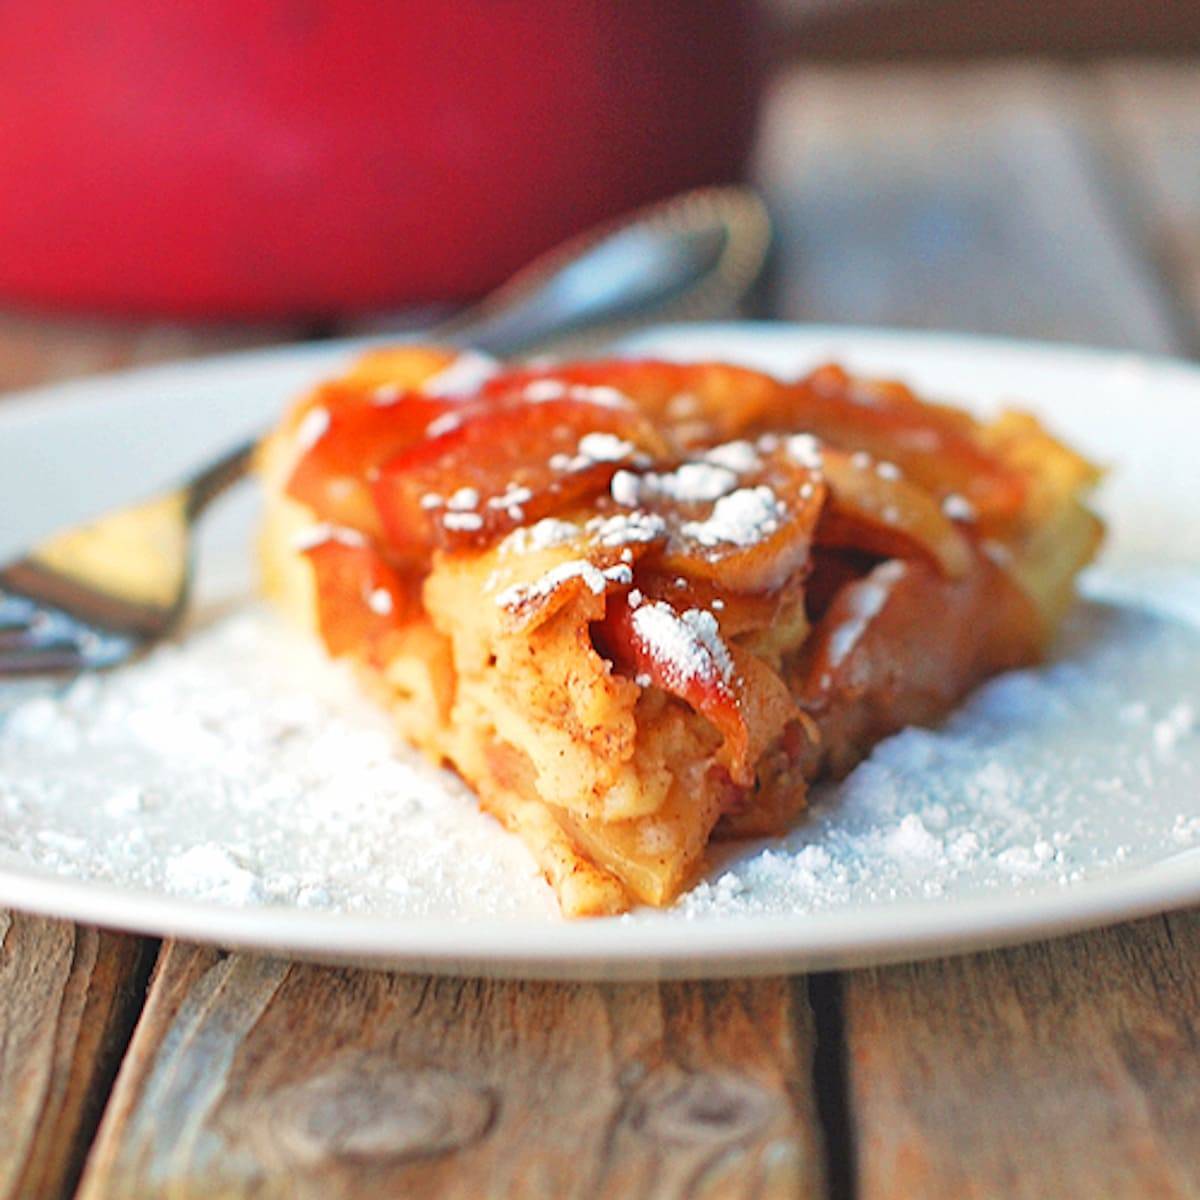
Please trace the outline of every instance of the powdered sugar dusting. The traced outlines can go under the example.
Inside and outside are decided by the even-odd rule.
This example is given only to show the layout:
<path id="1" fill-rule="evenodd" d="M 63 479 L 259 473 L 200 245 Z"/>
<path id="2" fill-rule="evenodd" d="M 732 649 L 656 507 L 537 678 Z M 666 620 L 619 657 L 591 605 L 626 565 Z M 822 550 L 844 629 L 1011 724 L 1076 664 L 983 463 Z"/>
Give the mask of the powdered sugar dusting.
<path id="1" fill-rule="evenodd" d="M 478 490 L 467 485 L 459 488 L 449 496 L 445 503 L 448 509 L 456 511 L 467 511 L 476 509 L 479 505 L 480 497 Z"/>
<path id="2" fill-rule="evenodd" d="M 589 520 L 586 527 L 601 546 L 613 547 L 652 542 L 666 534 L 666 522 L 660 515 L 641 511 L 617 514 L 611 517 L 597 517 Z"/>
<path id="3" fill-rule="evenodd" d="M 633 408 L 631 400 L 617 389 L 606 385 L 569 384 L 556 378 L 534 379 L 523 386 L 522 395 L 525 400 L 532 403 L 545 403 L 568 399 L 610 408 Z"/>
<path id="4" fill-rule="evenodd" d="M 386 588 L 378 587 L 369 591 L 366 596 L 366 602 L 371 611 L 379 615 L 388 615 L 392 613 L 394 606 L 393 595 Z"/>
<path id="5" fill-rule="evenodd" d="M 737 440 L 716 446 L 706 452 L 704 456 L 705 460 L 728 469 L 739 474 L 747 474 L 759 469 L 762 464 L 761 459 L 751 444 L 744 440 Z"/>
<path id="6" fill-rule="evenodd" d="M 666 681 L 671 684 L 685 684 L 692 681 L 731 680 L 733 665 L 727 648 L 721 638 L 716 620 L 710 612 L 693 608 L 678 614 L 670 605 L 660 602 L 651 602 L 636 607 L 631 618 L 635 635 L 660 668 Z"/>
<path id="7" fill-rule="evenodd" d="M 295 445 L 298 451 L 303 452 L 307 451 L 316 445 L 324 436 L 331 424 L 331 417 L 329 411 L 323 407 L 314 407 L 307 412 L 300 422 L 295 435 Z"/>
<path id="8" fill-rule="evenodd" d="M 486 381 L 498 372 L 500 364 L 495 358 L 474 350 L 467 350 L 457 355 L 451 363 L 425 382 L 421 388 L 424 393 L 435 396 L 452 397 L 473 395 Z"/>
<path id="9" fill-rule="evenodd" d="M 497 604 L 506 608 L 514 609 L 548 596 L 568 581 L 578 578 L 596 595 L 603 595 L 610 583 L 627 584 L 632 583 L 632 569 L 625 563 L 602 569 L 585 560 L 571 560 L 553 568 L 532 582 L 512 585 L 498 593 L 495 598 Z"/>
<path id="10" fill-rule="evenodd" d="M 632 472 L 625 470 L 618 470 L 613 476 L 610 486 L 610 492 L 614 501 L 620 505 L 632 508 L 638 505 L 640 498 L 640 478 Z"/>
<path id="11" fill-rule="evenodd" d="M 447 530 L 466 532 L 475 532 L 483 528 L 483 516 L 477 512 L 465 511 L 446 511 L 441 518 L 442 523 Z"/>
<path id="12" fill-rule="evenodd" d="M 610 433 L 600 432 L 591 432 L 580 438 L 578 445 L 578 453 L 593 462 L 619 461 L 632 455 L 636 448 L 628 441 Z"/>
<path id="13" fill-rule="evenodd" d="M 681 532 L 704 546 L 712 547 L 723 543 L 744 546 L 756 545 L 776 531 L 786 516 L 786 507 L 766 484 L 755 487 L 739 489 L 717 500 L 709 517 L 702 521 L 685 522 L 681 527 Z"/>
<path id="14" fill-rule="evenodd" d="M 790 458 L 795 462 L 811 470 L 820 470 L 823 466 L 823 459 L 821 443 L 814 435 L 807 433 L 792 434 L 786 438 L 786 450 Z"/>
<path id="15" fill-rule="evenodd" d="M 654 489 L 681 503 L 697 503 L 716 500 L 728 494 L 737 484 L 737 474 L 729 468 L 706 462 L 689 462 L 681 465 L 673 473 L 657 476 L 647 476 L 645 480 L 652 482 Z"/>
<path id="16" fill-rule="evenodd" d="M 700 609 L 688 609 L 681 614 L 682 622 L 713 664 L 719 677 L 726 682 L 733 677 L 733 665 L 728 649 L 721 638 L 717 621 L 711 612 Z"/>
<path id="17" fill-rule="evenodd" d="M 570 543 L 578 539 L 581 533 L 581 527 L 573 522 L 552 517 L 547 517 L 530 526 L 522 526 L 513 531 L 501 544 L 500 551 L 502 555 L 531 553 Z"/>
<path id="18" fill-rule="evenodd" d="M 954 521 L 970 522 L 976 519 L 977 513 L 974 507 L 967 499 L 956 493 L 951 493 L 943 499 L 941 507 L 943 514 Z"/>
<path id="19" fill-rule="evenodd" d="M 731 468 L 706 461 L 684 462 L 673 471 L 661 473 L 648 472 L 640 476 L 627 471 L 617 472 L 611 484 L 611 494 L 618 503 L 629 508 L 661 496 L 684 504 L 711 502 L 727 495 L 738 485 L 738 474 Z"/>
<path id="20" fill-rule="evenodd" d="M 362 547 L 368 544 L 363 534 L 349 527 L 322 522 L 305 527 L 297 532 L 292 540 L 292 548 L 302 552 L 331 541 L 350 547 Z"/>
<path id="21" fill-rule="evenodd" d="M 451 410 L 442 414 L 429 422 L 425 429 L 425 436 L 430 439 L 438 438 L 460 427 L 465 419 L 462 413 Z"/>
<path id="22" fill-rule="evenodd" d="M 565 397 L 568 389 L 566 383 L 558 379 L 548 378 L 534 380 L 525 385 L 522 392 L 523 398 L 532 403 L 542 403 L 555 401 Z"/>

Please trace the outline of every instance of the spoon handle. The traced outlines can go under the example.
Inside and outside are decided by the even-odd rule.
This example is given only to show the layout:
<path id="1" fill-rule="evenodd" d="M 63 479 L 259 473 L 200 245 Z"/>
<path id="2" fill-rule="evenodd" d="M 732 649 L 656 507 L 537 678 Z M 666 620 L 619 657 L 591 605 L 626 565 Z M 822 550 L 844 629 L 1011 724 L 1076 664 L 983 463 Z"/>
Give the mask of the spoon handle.
<path id="1" fill-rule="evenodd" d="M 770 240 L 770 222 L 764 205 L 755 192 L 740 186 L 701 188 L 642 209 L 584 233 L 538 257 L 477 304 L 422 335 L 466 344 L 501 357 L 521 352 L 582 329 L 619 328 L 653 316 L 717 316 L 733 311 L 761 273 Z"/>

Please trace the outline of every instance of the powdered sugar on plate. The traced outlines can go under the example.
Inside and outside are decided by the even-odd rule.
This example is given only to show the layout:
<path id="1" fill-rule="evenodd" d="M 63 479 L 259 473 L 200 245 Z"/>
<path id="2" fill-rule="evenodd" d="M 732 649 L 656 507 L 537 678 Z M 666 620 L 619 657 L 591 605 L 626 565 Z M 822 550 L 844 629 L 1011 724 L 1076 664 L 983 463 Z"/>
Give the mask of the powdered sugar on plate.
<path id="1" fill-rule="evenodd" d="M 225 617 L 137 665 L 106 677 L 86 676 L 58 695 L 45 691 L 12 705 L 0 726 L 0 858 L 65 875 L 234 906 L 267 905 L 459 917 L 552 915 L 553 902 L 524 847 L 480 811 L 463 783 L 397 743 L 386 716 L 360 694 L 352 678 L 270 614 L 253 608 Z"/>
<path id="2" fill-rule="evenodd" d="M 482 813 L 463 784 L 397 743 L 386 717 L 308 641 L 254 606 L 242 606 L 134 666 L 105 677 L 87 677 L 59 693 L 43 687 L 0 689 L 0 862 L 225 906 L 269 906 L 385 915 L 557 920 L 552 899 L 523 846 Z M 983 687 L 941 730 L 909 730 L 885 742 L 846 781 L 818 788 L 811 811 L 783 838 L 722 848 L 707 876 L 670 911 L 621 918 L 650 923 L 743 914 L 806 914 L 867 910 L 909 899 L 944 905 L 975 895 L 1013 895 L 1061 888 L 1200 850 L 1200 630 L 1188 619 L 1135 606 L 1092 601 L 1079 606 L 1049 666 L 1008 674 Z"/>

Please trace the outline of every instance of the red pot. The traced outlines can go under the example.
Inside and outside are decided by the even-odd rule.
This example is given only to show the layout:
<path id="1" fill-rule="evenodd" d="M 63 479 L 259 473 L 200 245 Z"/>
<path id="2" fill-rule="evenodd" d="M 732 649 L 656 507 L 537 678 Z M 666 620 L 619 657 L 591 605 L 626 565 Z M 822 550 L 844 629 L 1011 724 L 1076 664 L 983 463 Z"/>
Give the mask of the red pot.
<path id="1" fill-rule="evenodd" d="M 596 220 L 684 187 L 738 177 L 749 145 L 758 81 L 748 0 L 181 0 L 174 3 L 58 0 L 0 5 L 0 295 L 6 299 L 112 311 L 201 315 L 322 315 L 479 294 L 537 252 Z"/>

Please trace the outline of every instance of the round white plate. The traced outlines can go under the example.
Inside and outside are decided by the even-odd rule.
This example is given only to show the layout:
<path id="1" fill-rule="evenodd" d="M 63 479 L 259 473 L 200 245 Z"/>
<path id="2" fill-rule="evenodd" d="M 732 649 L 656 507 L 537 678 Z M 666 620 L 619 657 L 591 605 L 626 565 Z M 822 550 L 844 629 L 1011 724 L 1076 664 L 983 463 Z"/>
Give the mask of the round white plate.
<path id="1" fill-rule="evenodd" d="M 1184 363 L 986 339 L 840 328 L 739 324 L 652 330 L 629 345 L 673 357 L 727 357 L 791 374 L 830 358 L 984 410 L 1019 402 L 1112 470 L 1098 503 L 1111 526 L 1109 543 L 1051 665 L 990 683 L 941 732 L 911 731 L 888 741 L 785 839 L 734 848 L 674 910 L 583 922 L 562 922 L 522 847 L 477 813 L 463 789 L 387 744 L 377 715 L 331 666 L 260 613 L 228 612 L 248 602 L 254 501 L 249 489 L 212 516 L 203 537 L 197 622 L 180 643 L 146 663 L 53 697 L 0 686 L 0 904 L 116 927 L 311 958 L 421 970 L 571 978 L 736 975 L 900 960 L 1016 942 L 1200 902 L 1200 387 L 1200 371 Z M 359 344 L 326 342 L 127 373 L 32 392 L 0 403 L 0 562 L 42 534 L 165 483 L 216 450 L 269 423 L 289 397 L 345 360 Z"/>

